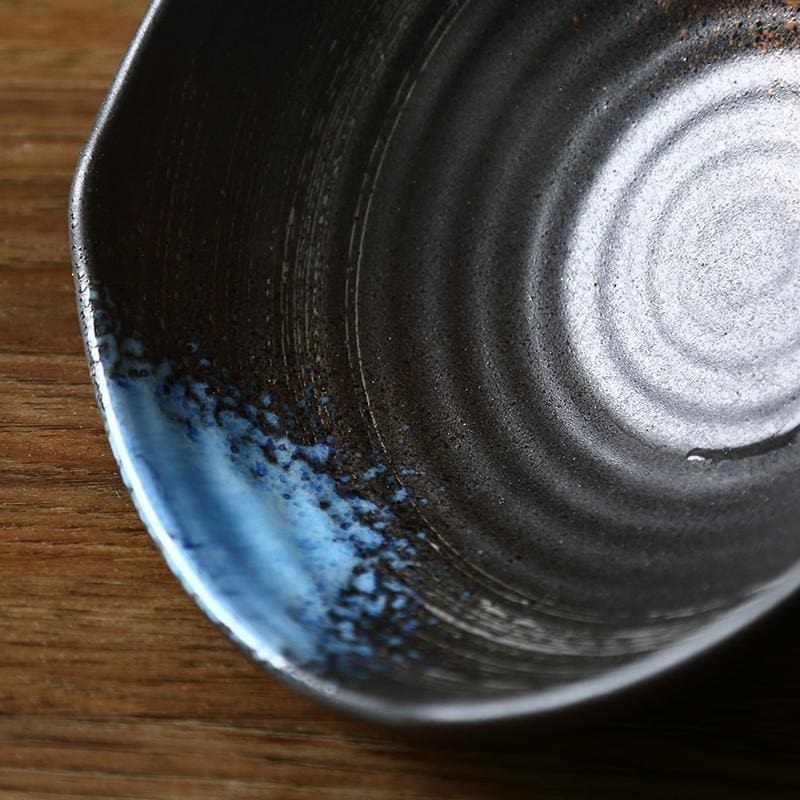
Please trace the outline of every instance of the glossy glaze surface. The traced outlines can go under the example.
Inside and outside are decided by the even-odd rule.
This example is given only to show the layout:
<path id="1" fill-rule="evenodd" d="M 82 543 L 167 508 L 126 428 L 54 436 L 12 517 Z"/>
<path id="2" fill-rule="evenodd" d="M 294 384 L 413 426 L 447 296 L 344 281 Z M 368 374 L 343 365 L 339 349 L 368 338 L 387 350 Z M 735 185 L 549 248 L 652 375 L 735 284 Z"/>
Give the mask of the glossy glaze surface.
<path id="1" fill-rule="evenodd" d="M 393 720 L 465 721 L 532 714 L 617 690 L 684 660 L 747 624 L 794 589 L 797 577 L 796 425 L 796 212 L 798 203 L 796 11 L 782 2 L 726 7 L 711 3 L 497 3 L 300 3 L 276 13 L 252 2 L 225 13 L 212 2 L 188 22 L 174 2 L 156 3 L 115 88 L 78 174 L 73 211 L 75 261 L 89 351 L 113 446 L 141 512 L 174 569 L 205 608 L 258 657 L 305 686 L 361 712 Z"/>

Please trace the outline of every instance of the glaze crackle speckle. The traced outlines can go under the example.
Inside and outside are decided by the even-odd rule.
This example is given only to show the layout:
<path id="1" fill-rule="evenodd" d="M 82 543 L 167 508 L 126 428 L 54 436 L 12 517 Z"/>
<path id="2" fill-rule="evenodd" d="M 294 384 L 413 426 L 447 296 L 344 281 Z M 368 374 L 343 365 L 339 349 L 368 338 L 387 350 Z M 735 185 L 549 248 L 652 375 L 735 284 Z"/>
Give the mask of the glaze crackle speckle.
<path id="1" fill-rule="evenodd" d="M 149 497 L 164 497 L 158 512 L 204 577 L 223 595 L 235 597 L 240 619 L 267 634 L 277 656 L 306 670 L 340 668 L 362 670 L 379 654 L 396 662 L 411 662 L 420 655 L 408 638 L 424 618 L 412 587 L 419 548 L 427 541 L 426 531 L 409 528 L 412 497 L 385 465 L 347 452 L 333 436 L 322 435 L 311 443 L 300 438 L 319 427 L 306 402 L 292 408 L 264 392 L 246 392 L 215 377 L 209 360 L 190 341 L 180 368 L 171 362 L 152 363 L 140 341 L 130 338 L 119 340 L 105 325 L 114 318 L 110 300 L 93 290 L 94 348 L 106 375 L 108 400 L 114 407 L 122 436 L 136 441 L 130 457 Z M 389 498 L 379 506 L 367 496 Z M 400 467 L 400 474 L 411 475 L 412 468 Z"/>

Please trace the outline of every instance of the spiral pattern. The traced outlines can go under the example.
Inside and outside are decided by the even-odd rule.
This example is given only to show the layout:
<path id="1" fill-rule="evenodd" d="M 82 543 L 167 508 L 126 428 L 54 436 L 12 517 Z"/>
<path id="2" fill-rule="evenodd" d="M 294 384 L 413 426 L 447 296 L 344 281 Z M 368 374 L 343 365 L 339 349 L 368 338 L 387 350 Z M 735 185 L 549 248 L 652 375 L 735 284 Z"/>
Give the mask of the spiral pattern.
<path id="1" fill-rule="evenodd" d="M 742 57 L 691 78 L 647 108 L 606 154 L 584 196 L 571 235 L 562 296 L 565 324 L 578 366 L 606 408 L 624 426 L 646 441 L 682 452 L 746 447 L 784 433 L 800 423 L 800 333 L 797 310 L 800 287 L 800 155 L 796 139 L 800 118 L 797 96 L 797 58 L 784 54 Z"/>

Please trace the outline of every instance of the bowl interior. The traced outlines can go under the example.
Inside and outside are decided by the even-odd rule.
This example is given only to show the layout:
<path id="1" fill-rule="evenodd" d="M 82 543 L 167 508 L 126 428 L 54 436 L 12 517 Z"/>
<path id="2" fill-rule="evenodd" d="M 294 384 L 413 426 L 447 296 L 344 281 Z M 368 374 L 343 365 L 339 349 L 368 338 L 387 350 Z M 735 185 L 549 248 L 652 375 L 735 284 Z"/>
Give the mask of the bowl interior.
<path id="1" fill-rule="evenodd" d="M 173 567 L 206 609 L 260 658 L 306 686 L 385 716 L 454 719 L 531 713 L 611 691 L 687 658 L 749 622 L 794 589 L 800 545 L 795 434 L 800 421 L 800 269 L 800 62 L 798 14 L 791 3 L 469 2 L 297 2 L 289 5 L 201 3 L 189 17 L 177 2 L 155 2 L 110 97 L 78 173 L 73 203 L 75 259 L 87 342 L 112 443 L 140 511 Z"/>

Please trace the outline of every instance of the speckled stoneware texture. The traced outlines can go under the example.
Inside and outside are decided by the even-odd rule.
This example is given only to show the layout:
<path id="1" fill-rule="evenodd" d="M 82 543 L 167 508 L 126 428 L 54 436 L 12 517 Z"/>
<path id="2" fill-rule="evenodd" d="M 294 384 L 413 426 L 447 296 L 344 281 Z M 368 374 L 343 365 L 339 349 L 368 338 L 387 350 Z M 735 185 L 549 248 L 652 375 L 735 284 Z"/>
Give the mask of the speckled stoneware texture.
<path id="1" fill-rule="evenodd" d="M 73 252 L 81 318 L 93 376 L 112 447 L 141 516 L 175 572 L 205 610 L 258 659 L 296 685 L 347 709 L 386 721 L 460 723 L 534 716 L 613 694 L 687 661 L 742 629 L 794 592 L 800 578 L 800 456 L 794 441 L 800 418 L 800 15 L 794 2 L 513 2 L 506 0 L 199 3 L 162 0 L 153 4 L 115 83 L 78 168 L 71 205 Z"/>

